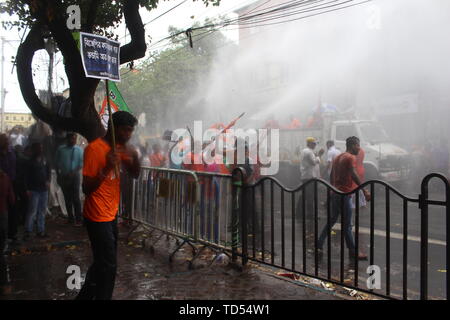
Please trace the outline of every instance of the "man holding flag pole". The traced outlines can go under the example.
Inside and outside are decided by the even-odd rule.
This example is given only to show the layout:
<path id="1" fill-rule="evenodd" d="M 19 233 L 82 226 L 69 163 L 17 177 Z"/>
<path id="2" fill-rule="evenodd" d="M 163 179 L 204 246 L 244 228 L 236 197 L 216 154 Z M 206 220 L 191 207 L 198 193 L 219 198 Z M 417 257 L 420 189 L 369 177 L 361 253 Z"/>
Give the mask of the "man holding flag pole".
<path id="1" fill-rule="evenodd" d="M 134 178 L 138 178 L 140 171 L 140 164 L 137 151 L 128 144 L 138 120 L 132 114 L 124 110 L 119 110 L 112 114 L 111 99 L 116 106 L 117 94 L 111 94 L 109 80 L 120 81 L 118 66 L 119 56 L 119 43 L 97 35 L 81 33 L 81 54 L 84 68 L 87 77 L 106 79 L 106 101 L 109 117 L 106 135 L 90 142 L 84 152 L 82 189 L 86 196 L 83 211 L 84 221 L 91 244 L 93 255 L 93 262 L 87 273 L 85 282 L 76 299 L 81 300 L 111 300 L 114 288 L 117 265 L 117 242 L 118 238 L 117 217 L 120 199 L 120 167 L 124 168 Z M 89 47 L 83 48 L 90 39 L 95 39 L 99 42 L 108 44 L 98 48 L 110 48 L 104 54 L 114 57 L 105 60 L 112 63 L 106 65 L 95 59 L 96 54 L 86 54 L 84 50 L 95 50 Z M 111 86 L 118 92 L 114 84 Z M 88 41 L 82 41 L 85 37 Z"/>
<path id="2" fill-rule="evenodd" d="M 85 149 L 83 173 L 83 191 L 86 196 L 83 213 L 93 253 L 94 261 L 88 271 L 84 285 L 76 299 L 83 299 L 108 300 L 112 298 L 117 264 L 117 240 L 118 236 L 117 223 L 117 215 L 120 198 L 120 178 L 119 165 L 123 165 L 133 178 L 138 178 L 140 170 L 140 164 L 136 150 L 126 144 L 130 139 L 138 120 L 127 111 L 116 111 L 110 118 L 106 135 L 91 142 Z"/>

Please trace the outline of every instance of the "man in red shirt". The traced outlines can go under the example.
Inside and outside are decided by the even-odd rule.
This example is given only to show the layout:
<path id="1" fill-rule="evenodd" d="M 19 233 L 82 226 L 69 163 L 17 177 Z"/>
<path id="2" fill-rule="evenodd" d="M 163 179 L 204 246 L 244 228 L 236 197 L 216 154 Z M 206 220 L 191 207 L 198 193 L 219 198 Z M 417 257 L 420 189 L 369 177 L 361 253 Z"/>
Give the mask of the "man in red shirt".
<path id="1" fill-rule="evenodd" d="M 331 184 L 340 191 L 346 193 L 353 191 L 355 187 L 360 185 L 361 181 L 356 170 L 357 166 L 355 155 L 358 155 L 360 148 L 360 140 L 356 137 L 353 136 L 346 139 L 346 152 L 343 153 L 337 156 L 333 162 L 331 176 Z M 352 233 L 352 219 L 351 194 L 342 196 L 338 194 L 332 194 L 332 214 L 330 224 L 325 226 L 318 241 L 318 247 L 321 251 L 324 242 L 331 229 L 337 221 L 340 214 L 342 200 L 344 203 L 344 226 L 341 228 L 344 233 L 346 244 L 349 250 L 351 258 L 355 258 L 355 245 Z M 366 260 L 368 255 L 358 253 L 357 259 L 362 260 Z M 362 189 L 365 197 L 368 202 L 370 199 L 370 194 L 364 189 Z"/>

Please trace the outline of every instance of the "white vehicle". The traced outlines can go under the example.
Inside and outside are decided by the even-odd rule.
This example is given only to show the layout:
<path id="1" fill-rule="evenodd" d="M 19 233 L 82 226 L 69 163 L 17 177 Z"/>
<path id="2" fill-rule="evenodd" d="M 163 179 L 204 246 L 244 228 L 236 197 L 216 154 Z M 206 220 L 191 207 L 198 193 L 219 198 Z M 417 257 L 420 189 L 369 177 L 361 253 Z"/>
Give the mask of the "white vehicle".
<path id="1" fill-rule="evenodd" d="M 310 136 L 319 140 L 316 151 L 322 148 L 326 151 L 326 141 L 330 140 L 334 140 L 336 148 L 344 152 L 346 148 L 345 143 L 347 137 L 356 136 L 360 139 L 361 148 L 365 150 L 365 157 L 364 161 L 366 180 L 379 179 L 390 182 L 406 180 L 409 173 L 409 161 L 408 152 L 391 142 L 385 131 L 377 121 L 371 120 L 334 120 L 329 117 L 324 117 L 322 123 L 314 128 L 288 129 L 279 129 L 280 135 L 280 161 L 286 160 L 291 161 L 295 158 L 295 150 L 306 148 L 306 138 Z"/>

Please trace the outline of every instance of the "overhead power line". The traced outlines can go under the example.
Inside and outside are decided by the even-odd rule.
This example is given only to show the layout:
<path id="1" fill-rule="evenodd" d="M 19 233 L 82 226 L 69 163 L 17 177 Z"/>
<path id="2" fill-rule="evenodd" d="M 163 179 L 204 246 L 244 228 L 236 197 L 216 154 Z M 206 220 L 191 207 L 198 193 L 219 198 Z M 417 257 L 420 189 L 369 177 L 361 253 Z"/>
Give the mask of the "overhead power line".
<path id="1" fill-rule="evenodd" d="M 267 12 L 262 12 L 264 13 L 260 13 L 252 15 L 248 15 L 248 13 L 242 15 L 238 18 L 222 21 L 224 22 L 210 24 L 198 27 L 192 27 L 174 34 L 168 36 L 159 40 L 150 46 L 149 49 L 155 45 L 161 42 L 185 33 L 188 30 L 193 31 L 210 28 L 223 27 L 230 25 L 238 25 L 240 21 L 248 19 L 259 16 L 263 14 L 267 14 Z M 322 0 L 296 0 L 288 2 L 295 2 L 296 5 L 303 4 L 301 5 L 309 4 L 309 2 L 324 1 Z M 285 6 L 272 10 L 285 10 Z"/>
<path id="2" fill-rule="evenodd" d="M 164 41 L 185 33 L 189 30 L 190 32 L 203 29 L 214 28 L 219 29 L 230 26 L 239 26 L 239 29 L 245 29 L 249 27 L 257 27 L 284 23 L 298 20 L 334 11 L 340 10 L 339 8 L 335 10 L 324 10 L 331 8 L 341 6 L 341 9 L 362 4 L 373 0 L 368 0 L 355 3 L 351 5 L 343 6 L 342 5 L 356 1 L 354 0 L 347 0 L 343 1 L 339 0 L 293 0 L 295 1 L 290 1 L 263 9 L 257 10 L 259 12 L 251 15 L 247 13 L 237 18 L 226 20 L 220 23 L 210 24 L 198 27 L 193 27 L 178 32 L 161 39 L 150 45 L 148 49 L 150 50 L 154 49 L 156 45 Z M 313 11 L 317 11 L 319 13 L 293 19 L 283 19 L 292 16 L 304 14 Z M 274 20 L 279 20 L 279 22 L 262 24 L 262 22 L 272 21 Z"/>
<path id="3" fill-rule="evenodd" d="M 144 27 L 170 12 L 183 4 L 189 0 L 183 0 L 183 1 L 166 11 L 153 19 L 143 24 Z M 127 31 L 126 34 L 122 37 L 118 40 L 120 40 L 126 37 L 127 35 Z M 129 36 L 129 33 L 128 34 Z"/>
<path id="4" fill-rule="evenodd" d="M 245 21 L 250 17 L 264 17 L 263 13 L 268 13 L 268 11 L 257 10 L 262 12 L 258 14 L 252 15 L 245 14 L 245 20 L 241 17 L 216 24 L 211 24 L 199 27 L 191 28 L 190 31 L 196 31 L 204 29 L 210 29 L 202 33 L 192 35 L 194 42 L 197 42 L 206 37 L 216 32 L 225 27 L 236 25 L 239 26 L 235 29 L 243 29 L 280 24 L 304 19 L 320 15 L 339 10 L 364 4 L 374 0 L 366 0 L 357 2 L 354 0 L 344 0 L 346 1 L 332 0 L 328 1 L 324 0 L 300 0 L 283 3 L 282 5 L 272 6 L 270 12 L 271 14 L 276 13 L 294 8 L 298 9 L 301 4 L 304 10 L 297 10 L 295 14 L 287 13 L 285 15 L 273 17 L 268 16 L 263 20 L 258 20 L 258 23 Z M 162 41 L 167 40 L 185 33 L 185 30 L 179 32 L 159 40 L 150 47 L 153 49 L 169 45 L 161 45 L 155 48 L 154 46 Z M 180 47 L 167 57 L 170 57 L 179 53 L 185 47 Z M 284 21 L 283 18 L 287 18 L 295 15 L 305 14 L 306 13 L 311 13 L 296 18 L 292 18 Z M 176 43 L 184 41 L 184 39 L 171 43 Z M 150 67 L 153 64 L 151 63 L 144 68 Z M 200 36 L 203 35 L 203 37 L 196 39 L 195 38 Z M 319 2 L 322 5 L 318 6 Z"/>

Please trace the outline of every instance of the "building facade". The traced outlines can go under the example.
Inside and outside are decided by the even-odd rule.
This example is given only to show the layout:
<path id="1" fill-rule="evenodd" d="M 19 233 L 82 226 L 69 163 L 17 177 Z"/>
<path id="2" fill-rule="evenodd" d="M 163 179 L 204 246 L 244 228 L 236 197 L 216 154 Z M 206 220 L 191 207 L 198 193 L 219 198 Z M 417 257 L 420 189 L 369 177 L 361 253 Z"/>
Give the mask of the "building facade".
<path id="1" fill-rule="evenodd" d="M 21 126 L 25 128 L 27 128 L 31 126 L 31 125 L 35 123 L 35 120 L 31 113 L 19 113 L 5 112 L 4 115 L 4 120 L 5 130 L 8 131 L 15 127 L 16 126 Z"/>

